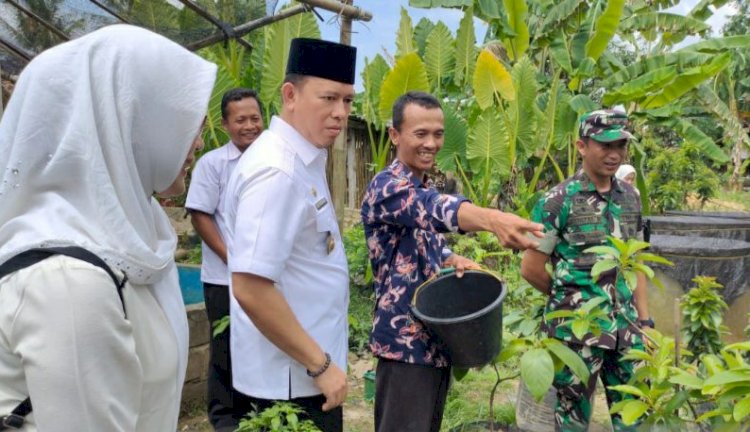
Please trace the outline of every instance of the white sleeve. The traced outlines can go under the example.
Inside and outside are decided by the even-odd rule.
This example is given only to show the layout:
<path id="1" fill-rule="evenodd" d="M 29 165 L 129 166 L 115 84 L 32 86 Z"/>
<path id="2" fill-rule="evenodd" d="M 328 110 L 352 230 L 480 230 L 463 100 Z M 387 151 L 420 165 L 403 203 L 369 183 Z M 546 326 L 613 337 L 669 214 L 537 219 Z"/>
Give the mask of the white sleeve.
<path id="1" fill-rule="evenodd" d="M 112 279 L 102 270 L 87 264 L 60 265 L 60 260 L 50 258 L 32 269 L 23 282 L 22 295 L 10 332 L 10 344 L 16 354 L 22 358 L 25 377 L 33 408 L 33 419 L 39 431 L 83 431 L 134 432 L 138 421 L 143 377 L 140 364 L 137 357 L 131 324 L 124 319 L 122 306 Z"/>
<path id="2" fill-rule="evenodd" d="M 219 170 L 214 165 L 208 153 L 199 159 L 191 175 L 189 189 L 187 194 L 185 208 L 192 210 L 196 210 L 213 215 L 217 208 L 221 194 Z"/>
<path id="3" fill-rule="evenodd" d="M 297 190 L 293 180 L 287 173 L 275 168 L 266 168 L 239 187 L 235 221 L 233 229 L 233 240 L 228 262 L 230 273 L 249 273 L 278 282 L 293 248 L 295 238 L 303 221 L 306 208 L 306 201 Z"/>

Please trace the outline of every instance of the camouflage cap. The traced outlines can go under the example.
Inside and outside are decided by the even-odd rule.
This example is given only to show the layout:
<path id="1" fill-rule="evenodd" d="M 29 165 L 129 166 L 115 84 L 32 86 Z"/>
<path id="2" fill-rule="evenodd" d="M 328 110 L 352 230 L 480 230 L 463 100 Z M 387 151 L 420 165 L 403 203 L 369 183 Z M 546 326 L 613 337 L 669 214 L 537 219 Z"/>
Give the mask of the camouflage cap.
<path id="1" fill-rule="evenodd" d="M 629 124 L 627 115 L 623 112 L 612 110 L 597 110 L 582 115 L 579 120 L 579 137 L 582 138 L 588 137 L 596 141 L 607 143 L 622 140 L 629 140 L 634 138 L 632 134 L 625 129 Z"/>

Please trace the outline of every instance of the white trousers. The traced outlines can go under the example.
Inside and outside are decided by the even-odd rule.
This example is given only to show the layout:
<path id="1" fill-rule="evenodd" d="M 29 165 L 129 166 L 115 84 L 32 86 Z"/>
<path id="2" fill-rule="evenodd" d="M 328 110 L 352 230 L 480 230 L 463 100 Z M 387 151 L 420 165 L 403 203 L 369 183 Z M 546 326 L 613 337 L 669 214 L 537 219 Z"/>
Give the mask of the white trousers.
<path id="1" fill-rule="evenodd" d="M 0 416 L 7 414 L 27 396 L 31 397 L 33 411 L 22 431 L 59 432 L 170 432 L 176 430 L 181 386 L 178 368 L 178 349 L 174 334 L 163 312 L 148 287 L 128 284 L 123 291 L 127 313 L 127 321 L 123 315 L 122 306 L 113 281 L 103 270 L 82 261 L 62 256 L 55 256 L 0 280 Z"/>

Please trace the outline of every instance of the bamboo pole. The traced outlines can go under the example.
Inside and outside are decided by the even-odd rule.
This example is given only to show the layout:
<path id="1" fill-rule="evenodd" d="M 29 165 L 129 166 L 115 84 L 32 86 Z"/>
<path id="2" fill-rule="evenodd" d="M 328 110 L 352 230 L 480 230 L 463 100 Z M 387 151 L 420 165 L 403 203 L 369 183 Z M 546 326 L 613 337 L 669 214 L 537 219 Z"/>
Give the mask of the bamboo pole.
<path id="1" fill-rule="evenodd" d="M 347 194 L 347 153 L 346 146 L 348 121 L 335 141 L 333 147 L 332 152 L 333 166 L 331 183 L 331 191 L 333 203 L 339 227 L 342 232 L 344 228 L 345 202 L 345 198 Z M 346 45 L 351 45 L 352 18 L 342 14 L 342 18 L 340 34 L 340 43 Z M 343 0 L 349 4 L 354 0 Z M 305 0 L 304 3 L 312 3 L 311 1 Z M 343 7 L 352 7 L 347 5 Z"/>

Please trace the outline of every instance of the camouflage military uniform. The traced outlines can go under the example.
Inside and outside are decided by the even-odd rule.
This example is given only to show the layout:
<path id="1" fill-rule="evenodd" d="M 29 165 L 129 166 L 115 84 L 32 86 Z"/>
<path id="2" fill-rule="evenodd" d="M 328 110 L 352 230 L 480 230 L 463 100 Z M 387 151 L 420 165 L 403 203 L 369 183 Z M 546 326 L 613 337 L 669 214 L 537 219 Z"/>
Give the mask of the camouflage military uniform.
<path id="1" fill-rule="evenodd" d="M 532 213 L 532 220 L 544 224 L 546 235 L 537 250 L 550 256 L 553 269 L 550 297 L 545 312 L 576 309 L 591 299 L 601 297 L 607 299 L 598 306 L 607 314 L 607 318 L 598 320 L 602 332 L 597 336 L 590 333 L 579 339 L 574 336 L 569 323 L 564 319 L 544 321 L 543 328 L 550 336 L 561 340 L 580 355 L 590 369 L 591 377 L 588 383 L 582 383 L 566 368 L 556 374 L 554 384 L 558 392 L 558 404 L 556 408 L 556 424 L 565 431 L 585 430 L 591 413 L 590 397 L 594 390 L 597 376 L 601 376 L 605 386 L 627 383 L 633 372 L 633 363 L 621 360 L 622 355 L 631 347 L 643 347 L 639 332 L 627 321 L 634 323 L 639 319 L 633 303 L 633 294 L 622 279 L 617 280 L 615 269 L 604 273 L 596 283 L 590 275 L 592 266 L 598 259 L 597 255 L 582 252 L 589 247 L 607 244 L 607 235 L 626 240 L 630 238 L 642 238 L 640 203 L 635 190 L 629 185 L 613 177 L 610 192 L 600 194 L 582 170 L 551 190 L 537 203 Z M 607 399 L 610 405 L 622 398 L 620 393 L 607 390 Z M 621 420 L 616 415 L 612 420 L 616 430 L 624 430 Z"/>

